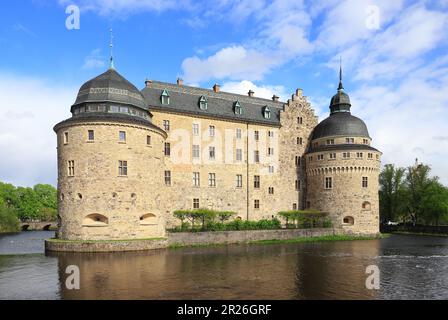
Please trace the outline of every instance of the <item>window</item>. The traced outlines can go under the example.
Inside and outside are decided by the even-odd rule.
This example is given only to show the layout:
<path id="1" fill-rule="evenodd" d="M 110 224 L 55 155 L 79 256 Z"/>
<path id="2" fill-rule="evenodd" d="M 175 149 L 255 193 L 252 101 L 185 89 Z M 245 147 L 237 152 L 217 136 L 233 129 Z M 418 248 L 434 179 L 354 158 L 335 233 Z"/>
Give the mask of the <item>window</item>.
<path id="1" fill-rule="evenodd" d="M 297 203 L 293 203 L 293 210 L 297 210 Z"/>
<path id="2" fill-rule="evenodd" d="M 325 189 L 332 189 L 332 177 L 325 177 Z"/>
<path id="3" fill-rule="evenodd" d="M 127 107 L 120 106 L 119 108 L 119 112 L 122 113 L 129 113 L 129 108 Z"/>
<path id="4" fill-rule="evenodd" d="M 322 154 L 318 154 L 317 156 L 317 160 L 323 160 L 324 159 L 324 155 Z"/>
<path id="5" fill-rule="evenodd" d="M 303 118 L 301 117 L 297 117 L 297 124 L 302 124 L 303 122 Z"/>
<path id="6" fill-rule="evenodd" d="M 90 141 L 94 141 L 94 130 L 88 130 L 88 140 Z"/>
<path id="7" fill-rule="evenodd" d="M 215 135 L 215 126 L 211 125 L 209 127 L 209 135 L 210 137 L 214 137 Z"/>
<path id="8" fill-rule="evenodd" d="M 296 141 L 297 139 L 297 144 L 300 145 L 302 145 L 303 141 L 302 137 L 297 137 Z"/>
<path id="9" fill-rule="evenodd" d="M 254 135 L 255 141 L 259 141 L 259 131 L 254 131 Z"/>
<path id="10" fill-rule="evenodd" d="M 194 198 L 193 201 L 193 209 L 199 209 L 200 205 L 199 204 L 199 200 L 198 198 Z"/>
<path id="11" fill-rule="evenodd" d="M 191 126 L 193 126 L 192 128 L 193 134 L 194 136 L 198 136 L 199 134 L 199 124 L 195 123 Z"/>
<path id="12" fill-rule="evenodd" d="M 75 165 L 74 160 L 69 160 L 68 163 L 68 176 L 74 176 L 75 174 Z"/>
<path id="13" fill-rule="evenodd" d="M 268 131 L 268 137 L 269 137 L 273 138 L 274 136 L 274 132 L 272 131 Z"/>
<path id="14" fill-rule="evenodd" d="M 165 185 L 170 186 L 171 186 L 171 171 L 165 171 L 164 174 Z"/>
<path id="15" fill-rule="evenodd" d="M 354 138 L 346 138 L 346 143 L 349 144 L 353 144 L 354 142 Z"/>
<path id="16" fill-rule="evenodd" d="M 154 214 L 150 213 L 146 213 L 148 214 L 141 215 L 139 218 L 140 222 L 140 225 L 147 225 L 145 226 L 153 225 L 158 225 L 157 218 Z"/>
<path id="17" fill-rule="evenodd" d="M 310 157 L 308 158 L 310 162 L 313 161 L 313 157 L 312 156 L 308 156 Z"/>
<path id="18" fill-rule="evenodd" d="M 268 190 L 269 195 L 270 194 L 274 194 L 274 187 L 269 187 Z"/>
<path id="19" fill-rule="evenodd" d="M 336 159 L 336 153 L 329 153 L 329 158 L 332 159 Z"/>
<path id="20" fill-rule="evenodd" d="M 328 139 L 327 141 L 326 139 L 326 144 L 329 145 L 333 145 L 334 143 L 334 139 Z"/>
<path id="21" fill-rule="evenodd" d="M 317 148 L 319 144 L 318 142 L 314 142 L 313 145 L 314 148 Z"/>
<path id="22" fill-rule="evenodd" d="M 199 100 L 199 108 L 202 110 L 207 110 L 208 105 L 207 100 L 205 96 L 201 96 Z"/>
<path id="23" fill-rule="evenodd" d="M 343 224 L 350 225 L 354 225 L 354 218 L 350 216 L 347 216 L 343 218 Z"/>
<path id="24" fill-rule="evenodd" d="M 365 210 L 371 210 L 371 204 L 367 201 L 366 201 L 362 203 L 362 209 Z"/>
<path id="25" fill-rule="evenodd" d="M 357 157 L 358 158 L 363 158 L 363 153 L 362 152 L 358 152 L 356 153 Z"/>
<path id="26" fill-rule="evenodd" d="M 242 107 L 239 102 L 240 101 L 236 101 L 234 104 L 234 113 L 238 115 L 241 115 L 242 113 Z"/>
<path id="27" fill-rule="evenodd" d="M 362 177 L 362 186 L 363 188 L 367 188 L 368 186 L 368 177 Z"/>
<path id="28" fill-rule="evenodd" d="M 373 153 L 368 153 L 368 159 L 372 159 L 373 157 Z"/>
<path id="29" fill-rule="evenodd" d="M 366 144 L 368 144 L 368 142 L 369 144 L 368 139 L 363 139 L 363 143 Z"/>
<path id="30" fill-rule="evenodd" d="M 161 97 L 161 103 L 164 105 L 168 105 L 170 102 L 170 98 L 169 93 L 165 88 L 162 92 Z"/>
<path id="31" fill-rule="evenodd" d="M 268 155 L 270 156 L 274 155 L 274 148 L 269 147 L 268 150 Z"/>
<path id="32" fill-rule="evenodd" d="M 165 156 L 170 156 L 170 143 L 166 142 L 164 145 L 164 152 Z"/>
<path id="33" fill-rule="evenodd" d="M 257 150 L 255 150 L 254 153 L 254 161 L 255 163 L 259 163 L 260 161 L 259 151 Z"/>
<path id="34" fill-rule="evenodd" d="M 242 130 L 239 128 L 237 128 L 236 131 L 236 137 L 237 139 L 241 139 L 242 137 Z"/>
<path id="35" fill-rule="evenodd" d="M 343 154 L 343 158 L 350 158 L 350 152 L 344 152 Z"/>
<path id="36" fill-rule="evenodd" d="M 147 142 L 147 145 L 150 146 L 151 144 L 151 136 L 149 135 L 147 135 L 147 140 L 146 138 Z"/>
<path id="37" fill-rule="evenodd" d="M 216 174 L 214 173 L 209 173 L 209 186 L 211 187 L 215 187 L 216 185 Z"/>
<path id="38" fill-rule="evenodd" d="M 213 160 L 214 158 L 215 160 L 215 148 L 214 146 L 210 146 L 209 149 L 209 158 Z"/>
<path id="39" fill-rule="evenodd" d="M 259 209 L 260 207 L 260 200 L 256 199 L 254 201 L 254 207 L 255 209 Z"/>
<path id="40" fill-rule="evenodd" d="M 296 166 L 300 166 L 301 164 L 301 157 L 299 156 L 295 156 L 295 164 Z"/>
<path id="41" fill-rule="evenodd" d="M 236 149 L 236 161 L 242 161 L 242 149 Z"/>
<path id="42" fill-rule="evenodd" d="M 193 158 L 200 158 L 200 146 L 198 145 L 193 145 L 192 148 L 192 154 Z"/>
<path id="43" fill-rule="evenodd" d="M 195 187 L 199 187 L 200 185 L 200 173 L 198 172 L 193 172 L 193 184 Z"/>
<path id="44" fill-rule="evenodd" d="M 109 108 L 110 112 L 119 112 L 119 107 L 117 106 L 111 105 Z M 84 112 L 84 110 L 81 111 Z"/>
<path id="45" fill-rule="evenodd" d="M 236 177 L 236 186 L 237 188 L 241 188 L 243 185 L 242 179 L 242 175 L 241 174 L 237 174 Z"/>
<path id="46" fill-rule="evenodd" d="M 267 106 L 266 105 L 263 109 L 263 115 L 265 119 L 270 119 L 271 117 L 271 112 L 269 107 Z"/>
<path id="47" fill-rule="evenodd" d="M 272 173 L 270 174 L 274 173 L 274 166 L 270 165 L 269 168 L 269 173 Z"/>
<path id="48" fill-rule="evenodd" d="M 296 180 L 295 183 L 295 187 L 297 191 L 300 190 L 300 180 Z"/>
<path id="49" fill-rule="evenodd" d="M 89 227 L 103 227 L 108 225 L 108 219 L 106 216 L 96 213 L 92 214 L 90 214 L 84 217 L 82 222 L 82 226 Z"/>
<path id="50" fill-rule="evenodd" d="M 254 188 L 259 189 L 260 187 L 260 177 L 259 175 L 255 175 L 254 178 Z"/>
<path id="51" fill-rule="evenodd" d="M 69 134 L 68 132 L 64 132 L 63 137 L 64 144 L 67 144 L 69 140 Z"/>
<path id="52" fill-rule="evenodd" d="M 127 170 L 127 162 L 128 161 L 120 160 L 118 162 L 118 172 L 119 176 L 127 176 L 128 171 Z"/>
<path id="53" fill-rule="evenodd" d="M 126 132 L 124 131 L 119 131 L 119 141 L 122 142 L 126 142 Z"/>
<path id="54" fill-rule="evenodd" d="M 170 121 L 168 120 L 163 120 L 163 127 L 166 132 L 170 131 Z"/>

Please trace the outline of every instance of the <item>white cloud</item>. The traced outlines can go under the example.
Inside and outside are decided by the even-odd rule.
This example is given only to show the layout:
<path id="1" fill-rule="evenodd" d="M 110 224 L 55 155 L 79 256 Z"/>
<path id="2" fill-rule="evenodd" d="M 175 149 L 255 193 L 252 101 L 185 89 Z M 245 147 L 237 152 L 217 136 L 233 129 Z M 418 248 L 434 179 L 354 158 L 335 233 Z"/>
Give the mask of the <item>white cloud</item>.
<path id="1" fill-rule="evenodd" d="M 1 152 L 0 163 L 0 181 L 5 181 L 18 185 L 31 186 L 37 183 L 50 183 L 56 186 L 57 169 L 56 136 L 52 129 L 54 125 L 70 116 L 69 109 L 74 100 L 77 90 L 60 86 L 41 79 L 17 76 L 9 74 L 0 73 L 0 148 Z"/>
<path id="2" fill-rule="evenodd" d="M 83 63 L 82 69 L 89 69 L 104 68 L 105 64 L 105 58 L 101 53 L 101 49 L 95 49 L 91 51 L 91 52 L 84 60 L 84 65 Z"/>
<path id="3" fill-rule="evenodd" d="M 275 86 L 267 85 L 261 85 L 259 86 L 248 80 L 244 80 L 239 82 L 228 82 L 224 83 L 221 87 L 221 91 L 229 92 L 246 95 L 250 89 L 251 90 L 254 91 L 254 96 L 267 99 L 271 99 L 273 95 L 277 95 L 281 101 L 286 101 L 290 97 L 286 91 L 284 86 L 279 85 Z"/>

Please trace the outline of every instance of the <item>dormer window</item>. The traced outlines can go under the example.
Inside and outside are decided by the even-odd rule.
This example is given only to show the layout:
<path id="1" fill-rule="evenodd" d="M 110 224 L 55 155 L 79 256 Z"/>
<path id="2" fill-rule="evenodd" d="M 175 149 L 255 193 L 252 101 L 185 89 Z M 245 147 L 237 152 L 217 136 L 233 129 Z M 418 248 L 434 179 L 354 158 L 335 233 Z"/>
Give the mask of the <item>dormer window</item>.
<path id="1" fill-rule="evenodd" d="M 202 110 L 207 110 L 208 106 L 207 100 L 205 96 L 201 96 L 199 100 L 199 108 Z"/>
<path id="2" fill-rule="evenodd" d="M 269 107 L 267 106 L 266 105 L 263 109 L 263 115 L 265 119 L 270 119 L 271 117 L 271 112 Z"/>
<path id="3" fill-rule="evenodd" d="M 169 96 L 169 92 L 165 89 L 162 91 L 161 98 L 161 103 L 164 105 L 168 105 L 170 102 Z"/>
<path id="4" fill-rule="evenodd" d="M 234 105 L 234 112 L 235 114 L 240 115 L 242 114 L 242 107 L 239 102 L 240 101 L 236 101 Z"/>

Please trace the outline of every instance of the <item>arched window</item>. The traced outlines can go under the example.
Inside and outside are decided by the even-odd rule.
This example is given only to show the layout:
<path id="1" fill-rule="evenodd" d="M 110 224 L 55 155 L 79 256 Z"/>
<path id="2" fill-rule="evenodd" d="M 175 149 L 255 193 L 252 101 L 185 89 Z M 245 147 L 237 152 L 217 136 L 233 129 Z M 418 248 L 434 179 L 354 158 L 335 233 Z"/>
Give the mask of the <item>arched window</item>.
<path id="1" fill-rule="evenodd" d="M 371 210 L 371 206 L 370 202 L 366 201 L 362 203 L 362 209 L 365 210 Z"/>
<path id="2" fill-rule="evenodd" d="M 263 115 L 265 119 L 270 119 L 271 117 L 271 111 L 269 107 L 267 106 L 266 105 L 263 109 Z"/>
<path id="3" fill-rule="evenodd" d="M 207 100 L 205 96 L 201 96 L 199 100 L 199 108 L 202 110 L 207 110 L 208 106 L 208 104 Z"/>
<path id="4" fill-rule="evenodd" d="M 140 217 L 140 224 L 143 225 L 158 225 L 157 218 L 154 214 L 150 213 L 148 213 L 141 216 Z"/>
<path id="5" fill-rule="evenodd" d="M 343 218 L 343 224 L 346 225 L 354 225 L 354 218 L 350 216 L 347 216 Z"/>
<path id="6" fill-rule="evenodd" d="M 240 101 L 236 101 L 234 105 L 234 113 L 238 115 L 241 115 L 242 113 L 242 107 L 240 103 L 238 102 Z"/>
<path id="7" fill-rule="evenodd" d="M 161 98 L 161 103 L 165 105 L 168 105 L 170 102 L 169 96 L 169 92 L 165 89 L 162 91 Z"/>
<path id="8" fill-rule="evenodd" d="M 99 227 L 108 226 L 108 219 L 106 216 L 96 213 L 92 213 L 94 214 L 90 214 L 84 217 L 82 224 L 82 226 L 91 227 Z"/>

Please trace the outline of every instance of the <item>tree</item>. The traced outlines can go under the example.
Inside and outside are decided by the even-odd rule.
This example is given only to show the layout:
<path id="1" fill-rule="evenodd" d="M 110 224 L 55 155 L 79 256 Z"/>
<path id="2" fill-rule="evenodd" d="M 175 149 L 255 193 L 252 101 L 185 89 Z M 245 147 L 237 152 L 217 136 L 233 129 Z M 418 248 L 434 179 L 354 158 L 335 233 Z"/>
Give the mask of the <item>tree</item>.
<path id="1" fill-rule="evenodd" d="M 19 199 L 17 208 L 18 210 L 19 218 L 23 220 L 24 219 L 39 219 L 39 213 L 43 206 L 39 201 L 38 196 L 32 188 L 17 187 L 18 196 L 18 200 Z"/>
<path id="2" fill-rule="evenodd" d="M 439 225 L 440 222 L 444 223 L 448 223 L 448 189 L 441 184 L 437 181 L 431 181 L 425 190 L 422 196 L 421 204 L 422 210 L 422 218 L 426 224 L 432 224 Z"/>
<path id="3" fill-rule="evenodd" d="M 392 164 L 386 164 L 379 177 L 380 189 L 379 193 L 381 222 L 392 221 L 396 219 L 404 213 L 407 207 L 406 202 L 407 189 L 404 180 L 405 172 L 405 168 L 397 168 Z"/>
<path id="4" fill-rule="evenodd" d="M 33 188 L 34 192 L 35 192 L 39 202 L 45 207 L 55 209 L 57 209 L 57 190 L 53 186 L 46 184 L 36 184 Z"/>
<path id="5" fill-rule="evenodd" d="M 0 201 L 4 204 L 9 207 L 17 207 L 18 203 L 18 193 L 16 187 L 11 184 L 0 182 Z"/>

